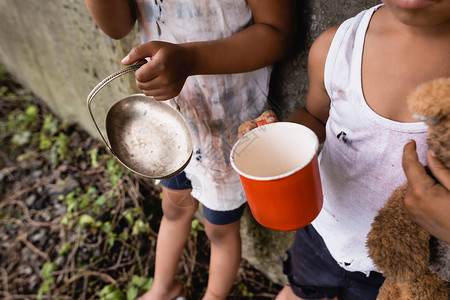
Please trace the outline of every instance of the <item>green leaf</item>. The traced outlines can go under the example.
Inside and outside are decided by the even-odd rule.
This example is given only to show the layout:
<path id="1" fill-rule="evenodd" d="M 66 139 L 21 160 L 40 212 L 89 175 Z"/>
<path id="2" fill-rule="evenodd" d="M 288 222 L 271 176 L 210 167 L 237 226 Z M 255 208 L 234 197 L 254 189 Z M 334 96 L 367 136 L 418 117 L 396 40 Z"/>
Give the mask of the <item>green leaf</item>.
<path id="1" fill-rule="evenodd" d="M 109 235 L 108 238 L 108 245 L 109 249 L 113 247 L 115 240 L 115 235 Z"/>
<path id="2" fill-rule="evenodd" d="M 112 227 L 110 222 L 108 221 L 107 221 L 104 223 L 103 224 L 101 228 L 102 231 L 106 233 L 110 233 L 112 231 Z"/>
<path id="3" fill-rule="evenodd" d="M 45 293 L 49 293 L 51 290 L 51 285 L 53 281 L 54 280 L 45 280 L 40 287 L 38 291 L 37 300 L 42 300 L 43 294 Z"/>
<path id="4" fill-rule="evenodd" d="M 96 187 L 92 186 L 89 186 L 87 190 L 87 194 L 92 195 L 97 195 L 98 191 Z"/>
<path id="5" fill-rule="evenodd" d="M 68 208 L 67 206 L 67 211 L 70 213 L 74 212 L 77 207 L 77 203 L 75 202 L 67 202 Z"/>
<path id="6" fill-rule="evenodd" d="M 137 298 L 139 292 L 139 288 L 135 286 L 129 286 L 126 293 L 126 299 L 129 300 L 133 300 Z"/>
<path id="7" fill-rule="evenodd" d="M 127 241 L 129 237 L 128 232 L 128 230 L 127 232 L 125 228 L 124 231 L 121 233 L 120 233 L 118 237 L 122 240 L 125 241 Z"/>
<path id="8" fill-rule="evenodd" d="M 28 119 L 28 123 L 31 124 L 35 122 L 36 120 L 38 110 L 37 110 L 36 106 L 32 105 L 31 105 L 26 108 L 25 113 L 27 115 Z"/>
<path id="9" fill-rule="evenodd" d="M 100 206 L 104 204 L 105 204 L 106 200 L 105 195 L 101 195 L 95 200 L 95 204 L 99 206 Z"/>
<path id="10" fill-rule="evenodd" d="M 254 294 L 252 292 L 248 291 L 248 289 L 246 285 L 242 283 L 239 286 L 239 288 L 241 291 L 243 297 L 248 298 L 253 298 L 254 296 Z"/>
<path id="11" fill-rule="evenodd" d="M 81 209 L 87 209 L 91 203 L 92 201 L 91 197 L 86 193 L 86 194 L 81 195 L 78 200 L 79 201 L 79 205 Z"/>
<path id="12" fill-rule="evenodd" d="M 91 164 L 93 168 L 97 168 L 99 166 L 98 161 L 98 149 L 96 148 L 89 151 L 89 153 L 91 160 Z"/>
<path id="13" fill-rule="evenodd" d="M 43 127 L 42 125 L 41 133 L 42 131 L 50 133 L 53 137 L 57 131 L 58 127 L 58 120 L 53 117 L 54 116 L 50 114 L 45 117 Z"/>
<path id="14" fill-rule="evenodd" d="M 69 228 L 72 228 L 74 224 L 73 219 L 72 221 L 73 214 L 71 213 L 69 213 L 64 216 L 63 217 L 60 222 L 60 224 Z"/>
<path id="15" fill-rule="evenodd" d="M 87 214 L 84 214 L 80 216 L 79 221 L 80 226 L 84 227 L 90 224 L 91 224 L 95 223 L 95 219 L 91 216 Z"/>
<path id="16" fill-rule="evenodd" d="M 144 292 L 149 291 L 153 284 L 153 278 L 143 277 L 135 275 L 133 275 L 130 283 L 127 289 L 127 300 L 132 300 L 136 298 L 141 290 Z"/>
<path id="17" fill-rule="evenodd" d="M 49 280 L 53 280 L 53 276 L 50 274 L 54 271 L 57 270 L 56 264 L 55 266 L 52 262 L 45 262 L 40 272 L 40 274 L 44 279 Z"/>
<path id="18" fill-rule="evenodd" d="M 197 236 L 199 231 L 204 231 L 204 227 L 200 222 L 198 219 L 193 219 L 191 223 L 191 235 L 196 236 Z"/>
<path id="19" fill-rule="evenodd" d="M 52 143 L 50 139 L 48 138 L 46 134 L 41 132 L 40 134 L 39 145 L 39 149 L 42 150 L 46 150 L 51 148 Z"/>
<path id="20" fill-rule="evenodd" d="M 84 155 L 84 151 L 82 147 L 78 147 L 76 153 L 75 152 L 75 157 L 80 157 Z"/>
<path id="21" fill-rule="evenodd" d="M 140 233 L 146 233 L 150 232 L 150 227 L 148 223 L 144 222 L 140 219 L 138 219 L 135 223 L 132 230 L 132 235 L 136 235 Z"/>
<path id="22" fill-rule="evenodd" d="M 58 253 L 59 255 L 63 255 L 65 254 L 71 249 L 72 245 L 70 242 L 65 242 L 61 247 Z"/>
<path id="23" fill-rule="evenodd" d="M 146 289 L 150 289 L 153 283 L 153 278 L 150 278 L 142 276 L 133 275 L 131 283 L 136 286 L 140 288 Z"/>
<path id="24" fill-rule="evenodd" d="M 124 294 L 120 290 L 116 289 L 114 285 L 113 284 L 109 284 L 102 288 L 102 289 L 98 294 L 101 300 L 123 300 L 124 298 Z"/>
<path id="25" fill-rule="evenodd" d="M 69 149 L 68 151 L 68 146 L 70 142 L 70 138 L 65 134 L 61 132 L 60 132 L 56 139 L 56 152 L 61 160 L 66 159 L 66 158 L 70 160 L 70 156 L 67 156 Z"/>
<path id="26" fill-rule="evenodd" d="M 128 221 L 130 225 L 133 225 L 135 220 L 134 221 L 133 212 L 131 210 L 127 210 L 125 213 L 125 217 L 127 221 Z"/>

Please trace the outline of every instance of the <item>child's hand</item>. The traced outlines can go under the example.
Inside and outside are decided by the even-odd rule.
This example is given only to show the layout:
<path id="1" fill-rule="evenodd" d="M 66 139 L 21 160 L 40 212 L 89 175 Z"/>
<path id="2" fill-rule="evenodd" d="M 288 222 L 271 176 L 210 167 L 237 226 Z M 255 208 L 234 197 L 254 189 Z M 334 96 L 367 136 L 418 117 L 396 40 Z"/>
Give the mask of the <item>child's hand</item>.
<path id="1" fill-rule="evenodd" d="M 142 90 L 145 95 L 152 96 L 157 100 L 167 100 L 176 96 L 179 94 L 187 78 L 190 74 L 191 62 L 189 58 L 189 51 L 181 44 L 174 44 L 166 42 L 152 41 L 133 48 L 127 56 L 122 60 L 122 64 L 129 65 L 135 62 L 146 62 L 145 57 L 151 60 L 144 65 L 135 72 L 136 84 L 138 88 Z"/>
<path id="2" fill-rule="evenodd" d="M 450 218 L 447 217 L 450 212 L 450 169 L 446 168 L 437 158 L 432 156 L 429 150 L 427 154 L 427 160 L 428 166 L 433 175 L 440 182 L 436 182 L 432 177 L 427 174 L 425 169 L 420 163 L 416 154 L 414 140 L 405 145 L 403 156 L 403 168 L 408 181 L 407 192 L 405 198 L 405 207 L 411 218 L 415 221 L 428 232 L 444 242 L 450 243 Z"/>
<path id="3" fill-rule="evenodd" d="M 276 114 L 273 111 L 270 110 L 263 112 L 258 118 L 248 121 L 245 122 L 240 125 L 238 129 L 238 138 L 240 138 L 248 132 L 253 129 L 257 127 L 258 127 L 257 122 L 262 121 L 266 121 L 266 123 L 273 123 L 278 121 Z"/>

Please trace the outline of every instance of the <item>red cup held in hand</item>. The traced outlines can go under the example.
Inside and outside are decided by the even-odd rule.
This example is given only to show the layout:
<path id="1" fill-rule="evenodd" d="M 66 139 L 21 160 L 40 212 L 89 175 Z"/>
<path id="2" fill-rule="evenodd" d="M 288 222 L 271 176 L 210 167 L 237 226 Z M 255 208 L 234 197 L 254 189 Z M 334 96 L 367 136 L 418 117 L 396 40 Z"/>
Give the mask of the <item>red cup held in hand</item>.
<path id="1" fill-rule="evenodd" d="M 318 139 L 314 132 L 303 125 L 287 122 L 278 122 L 265 125 L 262 123 L 242 137 L 234 146 L 230 154 L 232 166 L 239 175 L 251 211 L 255 219 L 262 225 L 268 228 L 281 231 L 289 231 L 301 228 L 312 222 L 318 216 L 323 204 L 323 197 L 317 158 L 319 144 Z"/>

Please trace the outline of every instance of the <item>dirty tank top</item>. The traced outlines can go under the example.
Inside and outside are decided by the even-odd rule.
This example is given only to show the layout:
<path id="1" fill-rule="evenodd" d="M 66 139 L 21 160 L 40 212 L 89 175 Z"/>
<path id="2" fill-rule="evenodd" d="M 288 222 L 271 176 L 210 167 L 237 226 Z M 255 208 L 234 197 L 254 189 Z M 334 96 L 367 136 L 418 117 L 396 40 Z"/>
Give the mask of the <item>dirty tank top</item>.
<path id="1" fill-rule="evenodd" d="M 194 146 L 193 158 L 185 171 L 193 186 L 193 196 L 210 209 L 219 210 L 231 210 L 237 208 L 246 201 L 238 176 L 231 167 L 229 157 L 231 149 L 237 138 L 237 128 L 243 122 L 257 117 L 266 109 L 271 67 L 266 67 L 255 71 L 246 73 L 219 75 L 205 75 L 189 76 L 180 94 L 176 99 L 190 128 Z M 227 37 L 248 27 L 252 22 L 252 14 L 246 0 L 137 0 L 139 11 L 139 23 L 142 43 L 153 40 L 159 40 L 176 43 L 212 40 Z"/>
<path id="2" fill-rule="evenodd" d="M 423 122 L 403 123 L 387 119 L 374 112 L 365 101 L 362 88 L 361 73 L 362 57 L 365 34 L 372 15 L 380 6 L 375 6 L 344 22 L 337 31 L 330 47 L 325 66 L 324 81 L 327 92 L 331 100 L 329 116 L 326 126 L 326 140 L 319 158 L 324 197 L 324 208 L 312 225 L 323 238 L 330 252 L 339 265 L 349 271 L 361 271 L 368 275 L 370 271 L 378 271 L 368 254 L 365 244 L 367 235 L 374 217 L 393 191 L 406 181 L 402 166 L 403 147 L 411 138 L 417 142 L 417 150 L 421 163 L 425 162 L 427 126 Z"/>

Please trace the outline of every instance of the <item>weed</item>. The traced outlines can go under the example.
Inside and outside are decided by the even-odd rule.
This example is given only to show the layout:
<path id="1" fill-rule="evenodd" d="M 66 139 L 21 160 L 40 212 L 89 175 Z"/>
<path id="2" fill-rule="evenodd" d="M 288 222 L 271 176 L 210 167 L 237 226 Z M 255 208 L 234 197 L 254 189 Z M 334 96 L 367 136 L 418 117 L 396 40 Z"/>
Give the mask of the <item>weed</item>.
<path id="1" fill-rule="evenodd" d="M 40 272 L 41 277 L 45 280 L 44 281 L 43 283 L 40 287 L 38 291 L 37 300 L 42 300 L 43 295 L 49 293 L 51 290 L 51 286 L 54 281 L 54 277 L 51 273 L 57 269 L 57 268 L 54 264 L 50 262 L 45 262 Z"/>

